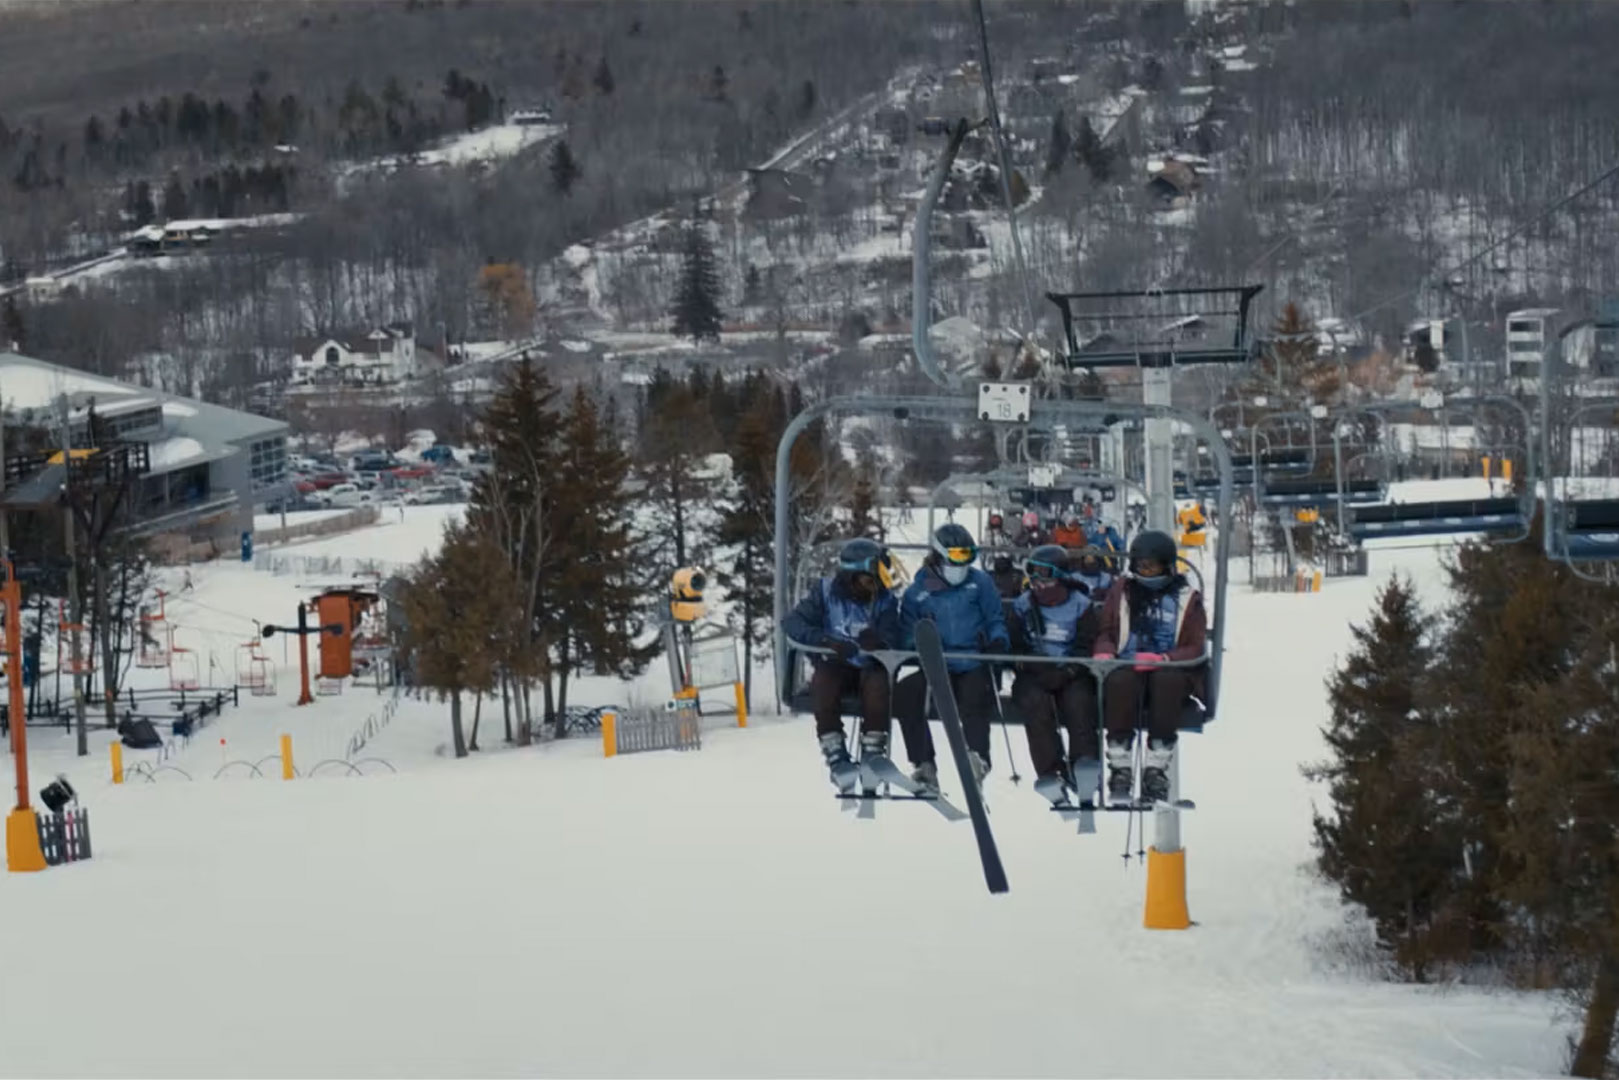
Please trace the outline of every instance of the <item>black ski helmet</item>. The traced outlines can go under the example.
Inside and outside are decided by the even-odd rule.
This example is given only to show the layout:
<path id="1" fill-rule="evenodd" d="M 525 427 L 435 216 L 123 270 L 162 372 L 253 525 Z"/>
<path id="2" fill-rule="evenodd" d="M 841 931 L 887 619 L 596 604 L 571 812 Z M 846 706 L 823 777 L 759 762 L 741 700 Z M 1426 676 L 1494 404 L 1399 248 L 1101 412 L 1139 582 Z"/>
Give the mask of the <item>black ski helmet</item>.
<path id="1" fill-rule="evenodd" d="M 849 540 L 841 548 L 839 554 L 839 573 L 871 575 L 883 588 L 892 588 L 893 579 L 890 569 L 891 565 L 887 549 L 875 540 L 861 537 Z"/>
<path id="2" fill-rule="evenodd" d="M 1028 557 L 1026 565 L 1030 577 L 1062 577 L 1070 571 L 1068 550 L 1060 545 L 1048 544 L 1036 548 Z"/>
<path id="3" fill-rule="evenodd" d="M 968 565 L 976 559 L 977 547 L 969 531 L 963 525 L 953 522 L 947 522 L 935 530 L 930 547 L 944 563 L 955 565 Z"/>
<path id="4" fill-rule="evenodd" d="M 1131 541 L 1128 551 L 1129 561 L 1132 569 L 1139 560 L 1150 559 L 1160 563 L 1172 574 L 1177 564 L 1178 548 L 1173 538 L 1163 531 L 1157 530 L 1146 530 L 1137 534 Z"/>

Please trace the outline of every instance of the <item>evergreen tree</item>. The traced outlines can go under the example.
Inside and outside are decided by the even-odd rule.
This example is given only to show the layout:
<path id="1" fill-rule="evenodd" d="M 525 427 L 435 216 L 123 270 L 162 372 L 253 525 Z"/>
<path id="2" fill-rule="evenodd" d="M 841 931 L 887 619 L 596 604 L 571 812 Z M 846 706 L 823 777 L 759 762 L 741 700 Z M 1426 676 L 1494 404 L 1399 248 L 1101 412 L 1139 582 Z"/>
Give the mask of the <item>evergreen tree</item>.
<path id="1" fill-rule="evenodd" d="M 189 205 L 185 188 L 178 173 L 172 172 L 164 189 L 162 200 L 162 214 L 167 221 L 183 219 L 188 216 Z"/>
<path id="2" fill-rule="evenodd" d="M 1329 682 L 1330 722 L 1323 734 L 1334 755 L 1329 762 L 1306 769 L 1307 776 L 1328 782 L 1332 817 L 1314 816 L 1314 828 L 1321 872 L 1338 885 L 1346 900 L 1361 904 L 1376 924 L 1379 940 L 1419 982 L 1427 978 L 1430 955 L 1429 937 L 1437 915 L 1444 910 L 1462 872 L 1459 837 L 1444 827 L 1445 817 L 1431 783 L 1436 765 L 1426 715 L 1426 674 L 1433 661 L 1429 619 L 1422 613 L 1410 584 L 1394 576 L 1381 589 L 1369 624 L 1350 627 L 1356 646 Z"/>
<path id="3" fill-rule="evenodd" d="M 476 728 L 470 741 L 465 737 L 462 715 L 462 694 L 471 692 L 481 710 L 481 697 L 495 687 L 497 665 L 515 626 L 515 587 L 499 549 L 479 530 L 453 526 L 448 529 L 440 553 L 408 574 L 400 596 L 405 631 L 398 645 L 417 685 L 426 687 L 451 704 L 452 742 L 457 759 L 476 748 Z"/>
<path id="4" fill-rule="evenodd" d="M 4 300 L 4 307 L 0 314 L 0 344 L 6 351 L 25 352 L 27 343 L 24 321 L 12 295 L 8 293 Z"/>
<path id="5" fill-rule="evenodd" d="M 1282 400 L 1301 402 L 1307 398 L 1314 399 L 1321 395 L 1321 366 L 1319 362 L 1319 345 L 1314 324 L 1302 311 L 1295 302 L 1289 301 L 1272 327 L 1267 359 L 1270 370 L 1265 373 L 1265 382 L 1253 387 L 1257 393 L 1268 393 Z"/>
<path id="6" fill-rule="evenodd" d="M 594 75 L 593 81 L 599 92 L 604 96 L 612 94 L 616 85 L 606 57 L 604 53 L 600 59 Z"/>
<path id="7" fill-rule="evenodd" d="M 554 145 L 550 156 L 549 167 L 553 189 L 564 196 L 569 195 L 574 184 L 581 175 L 581 171 L 575 160 L 567 140 L 559 139 Z"/>
<path id="8" fill-rule="evenodd" d="M 718 437 L 704 404 L 690 386 L 678 383 L 660 367 L 648 392 L 648 414 L 637 445 L 637 472 L 643 484 L 648 512 L 642 519 L 648 534 L 642 557 L 650 573 L 648 584 L 654 588 L 679 567 L 704 564 L 708 557 L 708 523 L 703 518 L 713 500 L 713 483 L 701 471 L 707 455 L 717 449 Z"/>
<path id="9" fill-rule="evenodd" d="M 563 419 L 555 478 L 555 532 L 561 542 L 560 564 L 551 610 L 557 648 L 552 660 L 558 679 L 557 716 L 566 709 L 569 676 L 576 671 L 627 676 L 643 667 L 649 653 L 635 645 L 642 627 L 644 596 L 638 576 L 631 513 L 625 490 L 631 463 L 584 387 L 577 387 Z"/>
<path id="10" fill-rule="evenodd" d="M 1613 782 L 1613 763 L 1619 760 L 1619 675 L 1611 661 L 1619 641 L 1614 589 L 1602 588 L 1608 594 L 1607 611 L 1581 635 L 1579 654 L 1567 678 L 1541 685 L 1531 693 L 1517 730 L 1510 734 L 1512 812 L 1501 846 L 1513 869 L 1505 899 L 1526 917 L 1517 920 L 1532 984 L 1556 981 L 1571 990 L 1586 1014 L 1570 1067 L 1572 1076 L 1600 1078 L 1613 1075 L 1613 1033 L 1619 1014 L 1619 895 L 1619 786 Z"/>
<path id="11" fill-rule="evenodd" d="M 685 230 L 682 273 L 673 310 L 675 334 L 698 341 L 708 340 L 719 342 L 723 316 L 718 307 L 719 281 L 714 252 L 705 230 L 699 223 L 687 223 Z"/>
<path id="12" fill-rule="evenodd" d="M 726 571 L 726 592 L 731 602 L 729 618 L 743 641 L 744 696 L 751 706 L 752 678 L 756 656 L 767 655 L 773 627 L 773 575 L 774 494 L 773 465 L 778 427 L 767 400 L 758 400 L 740 420 L 732 453 L 732 474 L 722 501 L 717 540 L 731 552 Z"/>
<path id="13" fill-rule="evenodd" d="M 1073 149 L 1073 139 L 1068 130 L 1063 109 L 1059 108 L 1053 118 L 1051 131 L 1049 136 L 1045 169 L 1048 176 L 1060 173 Z"/>
<path id="14" fill-rule="evenodd" d="M 559 526 L 557 470 L 560 420 L 555 409 L 557 391 L 534 361 L 526 360 L 511 367 L 484 414 L 482 424 L 491 459 L 490 468 L 475 485 L 467 516 L 468 525 L 493 540 L 514 574 L 519 624 L 526 629 L 526 637 L 507 665 L 525 689 L 528 676 L 541 678 L 547 716 L 554 714 L 550 658 L 557 620 L 551 616 L 561 572 L 569 555 L 566 535 Z M 530 734 L 526 689 L 519 695 L 519 743 L 526 744 Z"/>
<path id="15" fill-rule="evenodd" d="M 133 206 L 134 224 L 138 227 L 148 224 L 155 220 L 157 213 L 149 182 L 143 179 L 136 182 Z"/>
<path id="16" fill-rule="evenodd" d="M 1073 153 L 1086 168 L 1093 182 L 1099 184 L 1108 182 L 1113 174 L 1114 155 L 1102 142 L 1092 126 L 1088 116 L 1081 115 L 1077 129 L 1073 137 Z"/>
<path id="17" fill-rule="evenodd" d="M 93 113 L 86 122 L 83 139 L 86 154 L 93 159 L 98 156 L 104 142 L 104 133 L 101 120 Z"/>
<path id="18" fill-rule="evenodd" d="M 815 112 L 817 104 L 817 91 L 815 83 L 811 80 L 806 79 L 801 86 L 798 103 L 799 120 L 807 119 Z"/>

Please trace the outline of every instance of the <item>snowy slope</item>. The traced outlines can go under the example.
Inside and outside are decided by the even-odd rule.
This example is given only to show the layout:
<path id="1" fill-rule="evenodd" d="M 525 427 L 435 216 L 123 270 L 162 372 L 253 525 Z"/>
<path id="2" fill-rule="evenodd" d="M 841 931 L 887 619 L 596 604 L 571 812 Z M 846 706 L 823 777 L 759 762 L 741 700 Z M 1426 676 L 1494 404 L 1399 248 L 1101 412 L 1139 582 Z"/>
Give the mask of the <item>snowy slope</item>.
<path id="1" fill-rule="evenodd" d="M 1322 754 L 1323 678 L 1390 566 L 1408 568 L 1431 597 L 1441 588 L 1433 551 L 1376 554 L 1372 579 L 1331 582 L 1321 595 L 1253 595 L 1235 586 L 1222 717 L 1186 746 L 1181 779 L 1201 808 L 1184 818 L 1194 930 L 1175 934 L 1141 930 L 1142 870 L 1122 863 L 1123 820 L 1109 815 L 1095 836 L 1079 837 L 1009 774 L 999 733 L 987 796 L 1013 889 L 1001 898 L 985 893 L 968 824 L 948 824 L 924 805 L 885 802 L 865 821 L 830 797 L 807 720 L 760 717 L 745 731 L 714 720 L 701 753 L 606 758 L 586 739 L 450 762 L 432 753 L 448 736 L 442 706 L 412 702 L 376 741 L 402 775 L 300 781 L 183 782 L 113 788 L 83 765 L 74 771 L 96 813 L 96 859 L 36 876 L 0 875 L 5 999 L 0 1008 L 0 1071 L 8 1074 L 283 1075 L 571 1074 L 575 1075 L 1526 1076 L 1559 1072 L 1564 1030 L 1549 997 L 1377 984 L 1319 950 L 1347 933 L 1336 895 L 1307 875 L 1311 789 L 1297 766 Z M 221 724 L 235 743 L 299 724 L 299 739 L 346 728 L 377 700 L 359 693 L 307 709 L 244 710 Z M 256 610 L 284 580 L 220 566 L 197 590 Z M 379 528 L 350 545 L 378 557 L 396 556 Z M 1028 773 L 1023 733 L 1012 731 L 1014 755 Z M 151 1037 L 153 1010 L 161 1010 L 169 1035 Z M 587 680 L 587 696 L 629 692 Z M 636 692 L 652 695 L 661 674 L 654 670 Z"/>

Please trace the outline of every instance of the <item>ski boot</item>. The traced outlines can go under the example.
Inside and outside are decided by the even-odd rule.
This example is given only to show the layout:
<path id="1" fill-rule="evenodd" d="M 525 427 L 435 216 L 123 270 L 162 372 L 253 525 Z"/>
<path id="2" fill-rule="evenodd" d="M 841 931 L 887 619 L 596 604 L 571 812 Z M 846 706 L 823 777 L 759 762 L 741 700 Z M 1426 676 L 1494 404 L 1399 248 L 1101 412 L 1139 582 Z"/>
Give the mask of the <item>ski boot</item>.
<path id="1" fill-rule="evenodd" d="M 917 765 L 911 775 L 912 781 L 927 792 L 937 795 L 940 791 L 936 761 L 928 761 Z"/>
<path id="2" fill-rule="evenodd" d="M 1108 778 L 1108 796 L 1110 804 L 1119 805 L 1128 805 L 1132 800 L 1134 781 L 1130 744 L 1126 742 L 1114 742 L 1110 741 L 1107 746 L 1106 756 L 1109 773 Z"/>
<path id="3" fill-rule="evenodd" d="M 1103 769 L 1102 762 L 1094 758 L 1078 758 L 1070 764 L 1071 785 L 1081 806 L 1085 808 L 1093 808 L 1097 800 L 1097 794 L 1101 784 Z"/>
<path id="4" fill-rule="evenodd" d="M 1175 743 L 1150 740 L 1147 748 L 1142 775 L 1141 796 L 1143 801 L 1157 803 L 1170 801 L 1170 784 L 1167 770 L 1173 758 Z"/>
<path id="5" fill-rule="evenodd" d="M 869 758 L 887 758 L 889 749 L 889 737 L 887 732 L 879 731 L 865 731 L 860 736 L 861 756 L 863 760 Z"/>
<path id="6" fill-rule="evenodd" d="M 819 737 L 820 747 L 829 770 L 830 779 L 840 792 L 846 794 L 852 792 L 859 780 L 859 769 L 850 756 L 846 747 L 843 734 L 836 732 L 828 732 Z"/>
<path id="7" fill-rule="evenodd" d="M 987 756 L 981 755 L 976 751 L 969 751 L 969 761 L 974 780 L 982 789 L 983 780 L 990 771 L 991 766 Z"/>
<path id="8" fill-rule="evenodd" d="M 1036 792 L 1056 806 L 1063 807 L 1069 805 L 1068 786 L 1064 777 L 1058 773 L 1038 775 L 1033 785 Z"/>

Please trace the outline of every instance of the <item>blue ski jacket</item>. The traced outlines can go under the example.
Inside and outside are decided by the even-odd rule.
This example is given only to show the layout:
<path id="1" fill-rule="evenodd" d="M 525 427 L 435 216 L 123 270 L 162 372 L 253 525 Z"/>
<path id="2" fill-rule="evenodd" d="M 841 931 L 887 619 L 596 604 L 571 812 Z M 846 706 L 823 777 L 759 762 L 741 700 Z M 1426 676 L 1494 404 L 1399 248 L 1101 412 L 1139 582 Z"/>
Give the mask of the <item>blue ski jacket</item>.
<path id="1" fill-rule="evenodd" d="M 869 627 L 874 627 L 886 648 L 902 648 L 898 599 L 892 592 L 880 588 L 870 604 L 862 604 L 848 593 L 846 587 L 836 576 L 821 579 L 783 620 L 783 626 L 790 638 L 806 645 L 822 645 L 828 638 L 856 642 L 861 631 Z M 859 665 L 877 665 L 877 660 L 861 652 L 853 661 Z M 811 653 L 812 662 L 819 664 L 836 661 L 835 657 Z"/>
<path id="2" fill-rule="evenodd" d="M 1009 652 L 1010 640 L 999 595 L 992 578 L 980 568 L 971 567 L 967 580 L 959 586 L 951 586 L 930 566 L 924 566 L 917 574 L 901 600 L 900 613 L 903 640 L 907 648 L 915 647 L 915 625 L 922 619 L 931 619 L 937 624 L 944 652 Z M 981 666 L 982 661 L 952 658 L 946 662 L 952 672 L 965 672 Z M 980 636 L 988 643 L 989 649 L 980 649 Z"/>

